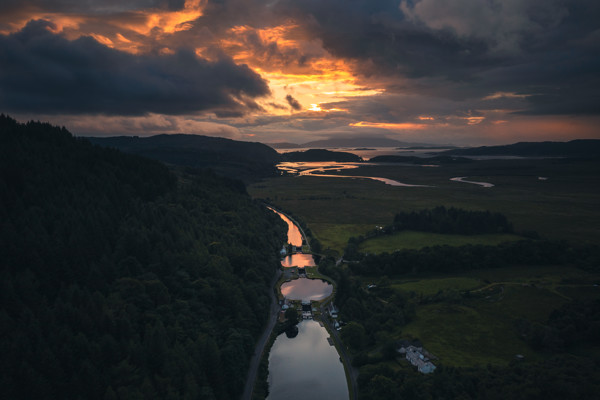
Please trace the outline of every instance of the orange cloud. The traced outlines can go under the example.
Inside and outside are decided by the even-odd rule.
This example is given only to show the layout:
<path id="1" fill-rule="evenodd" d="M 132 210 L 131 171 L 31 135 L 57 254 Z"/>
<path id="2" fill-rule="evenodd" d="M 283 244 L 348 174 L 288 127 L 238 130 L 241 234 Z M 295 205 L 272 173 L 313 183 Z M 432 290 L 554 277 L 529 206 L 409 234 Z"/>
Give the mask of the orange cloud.
<path id="1" fill-rule="evenodd" d="M 427 124 L 411 123 L 382 123 L 361 121 L 356 123 L 350 123 L 349 126 L 354 127 L 361 127 L 376 128 L 392 130 L 422 130 L 432 126 Z"/>
<path id="2" fill-rule="evenodd" d="M 41 19 L 51 21 L 56 27 L 52 32 L 65 34 L 69 39 L 75 39 L 81 36 L 89 35 L 104 45 L 132 53 L 138 53 L 143 46 L 144 37 L 167 35 L 173 34 L 177 32 L 191 29 L 193 21 L 202 16 L 205 5 L 205 0 L 186 0 L 183 9 L 176 11 L 168 11 L 157 9 L 147 9 L 102 15 L 80 15 L 68 13 L 45 12 L 37 10 L 23 10 L 17 15 L 0 17 L 0 21 L 10 28 L 0 33 L 6 34 L 20 30 L 31 20 Z M 130 37 L 126 38 L 122 32 L 128 32 Z M 142 36 L 135 39 L 130 36 Z M 91 33 L 88 27 L 93 27 Z"/>
<path id="3" fill-rule="evenodd" d="M 204 0 L 186 0 L 183 9 L 178 11 L 146 10 L 140 10 L 132 12 L 131 18 L 113 21 L 116 26 L 130 30 L 145 36 L 148 36 L 154 29 L 158 29 L 162 33 L 172 34 L 179 31 L 188 30 L 192 27 L 191 23 L 198 18 L 203 15 Z"/>

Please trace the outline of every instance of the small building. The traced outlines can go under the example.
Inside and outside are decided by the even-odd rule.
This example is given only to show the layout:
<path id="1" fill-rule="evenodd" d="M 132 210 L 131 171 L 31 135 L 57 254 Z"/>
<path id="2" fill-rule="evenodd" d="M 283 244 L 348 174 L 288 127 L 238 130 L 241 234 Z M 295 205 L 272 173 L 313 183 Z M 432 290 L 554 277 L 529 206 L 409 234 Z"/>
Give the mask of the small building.
<path id="1" fill-rule="evenodd" d="M 287 256 L 287 249 L 285 245 L 284 245 L 280 251 L 280 256 L 283 257 Z"/>
<path id="2" fill-rule="evenodd" d="M 425 362 L 423 365 L 418 367 L 418 371 L 424 374 L 432 373 L 436 368 L 435 365 L 430 362 Z"/>
<path id="3" fill-rule="evenodd" d="M 434 364 L 429 361 L 429 354 L 426 350 L 421 347 L 417 347 L 413 345 L 409 345 L 405 347 L 401 346 L 397 351 L 406 354 L 406 359 L 413 365 L 417 367 L 418 371 L 425 374 L 433 372 L 436 368 Z"/>
<path id="4" fill-rule="evenodd" d="M 338 310 L 332 302 L 329 306 L 329 312 L 332 318 L 334 318 L 334 319 L 338 317 Z"/>

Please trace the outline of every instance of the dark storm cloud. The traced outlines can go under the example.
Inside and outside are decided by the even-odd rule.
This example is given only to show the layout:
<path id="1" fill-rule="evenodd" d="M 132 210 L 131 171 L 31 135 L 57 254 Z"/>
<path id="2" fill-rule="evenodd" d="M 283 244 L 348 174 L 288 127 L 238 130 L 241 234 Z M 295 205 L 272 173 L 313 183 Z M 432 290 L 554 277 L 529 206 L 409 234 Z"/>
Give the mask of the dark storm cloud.
<path id="1" fill-rule="evenodd" d="M 106 0 L 93 2 L 89 1 L 73 0 L 2 0 L 0 3 L 0 12 L 7 12 L 17 10 L 31 10 L 33 9 L 45 12 L 64 12 L 75 13 L 82 12 L 89 14 L 125 11 L 146 8 L 181 9 L 185 0 L 130 0 L 126 1 L 118 0 Z"/>
<path id="2" fill-rule="evenodd" d="M 292 109 L 297 111 L 302 109 L 302 107 L 298 101 L 292 96 L 288 94 L 285 98 L 288 103 L 291 107 Z"/>
<path id="3" fill-rule="evenodd" d="M 311 0 L 298 1 L 282 0 L 277 6 L 278 12 L 295 18 L 307 26 L 307 32 L 323 42 L 323 46 L 333 55 L 357 62 L 357 72 L 367 79 L 386 81 L 389 90 L 410 91 L 451 99 L 480 98 L 498 92 L 511 92 L 527 94 L 527 108 L 518 112 L 530 114 L 579 114 L 600 113 L 598 92 L 600 88 L 600 24 L 597 18 L 600 13 L 600 3 L 595 0 L 526 0 L 519 2 L 452 0 L 441 2 L 433 0 L 406 1 L 334 0 L 329 1 Z M 394 76 L 400 78 L 396 84 L 390 82 Z"/>
<path id="4" fill-rule="evenodd" d="M 225 115 L 242 115 L 246 110 L 258 107 L 252 98 L 270 94 L 265 81 L 245 65 L 239 66 L 226 57 L 212 63 L 199 58 L 191 52 L 181 51 L 171 55 L 152 54 L 134 55 L 107 48 L 90 37 L 84 37 L 71 41 L 48 31 L 50 23 L 45 21 L 31 21 L 22 31 L 6 36 L 0 34 L 0 108 L 10 112 L 83 113 L 99 113 L 117 115 L 140 115 L 150 112 L 168 114 L 180 114 L 209 110 Z"/>

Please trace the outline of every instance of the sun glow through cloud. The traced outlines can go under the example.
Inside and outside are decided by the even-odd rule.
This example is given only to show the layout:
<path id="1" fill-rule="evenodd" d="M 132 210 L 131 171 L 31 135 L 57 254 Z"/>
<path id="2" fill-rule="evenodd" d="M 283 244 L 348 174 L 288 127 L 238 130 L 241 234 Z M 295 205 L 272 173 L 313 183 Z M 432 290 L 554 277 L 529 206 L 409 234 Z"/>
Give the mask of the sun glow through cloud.
<path id="1" fill-rule="evenodd" d="M 446 37 L 433 9 L 421 8 L 425 3 L 433 4 L 433 0 L 421 0 L 401 12 L 381 2 L 353 1 L 338 9 L 313 2 L 254 2 L 225 0 L 217 2 L 202 0 L 107 2 L 76 2 L 52 0 L 22 0 L 0 3 L 0 35 L 19 40 L 17 32 L 28 29 L 26 37 L 39 34 L 39 27 L 70 42 L 89 36 L 102 45 L 125 53 L 123 60 L 139 59 L 142 64 L 151 60 L 165 69 L 159 74 L 149 74 L 170 84 L 149 89 L 149 93 L 161 93 L 192 80 L 195 72 L 177 71 L 178 65 L 162 65 L 178 58 L 173 55 L 195 52 L 197 65 L 228 65 L 232 71 L 219 71 L 232 86 L 246 87 L 230 74 L 235 70 L 244 82 L 264 88 L 251 94 L 231 88 L 202 100 L 188 115 L 209 122 L 217 120 L 243 130 L 240 134 L 261 136 L 264 132 L 284 132 L 305 137 L 383 131 L 398 138 L 417 130 L 421 136 L 442 137 L 445 143 L 477 143 L 480 134 L 486 143 L 507 138 L 516 127 L 530 127 L 532 137 L 542 131 L 550 132 L 544 121 L 560 121 L 566 137 L 573 137 L 577 132 L 586 137 L 597 137 L 598 113 L 590 99 L 597 99 L 597 69 L 588 54 L 597 54 L 598 27 L 576 18 L 577 9 L 566 6 L 573 14 L 557 12 L 549 30 L 558 43 L 552 44 L 530 26 L 536 19 L 527 7 L 513 7 L 517 19 L 511 20 L 511 38 L 528 37 L 539 46 L 529 53 L 516 41 L 501 43 L 506 37 L 493 35 L 483 20 L 461 13 L 450 27 L 462 27 L 457 37 Z M 151 112 L 174 114 L 181 112 L 166 106 L 152 104 Z M 563 57 L 552 47 L 559 44 L 569 48 L 574 57 Z M 81 69 L 68 60 L 58 59 L 67 73 Z M 209 74 L 205 77 L 207 87 L 220 78 Z M 409 40 L 419 34 L 430 47 Z M 510 53 L 486 53 L 486 48 L 510 50 Z M 123 65 L 105 70 L 106 77 L 117 72 Z M 482 47 L 474 48 L 470 36 L 482 41 Z M 85 40 L 63 46 L 77 48 Z M 46 20 L 51 24 L 40 22 L 24 28 L 34 20 Z M 453 9 L 448 5 L 440 5 L 439 10 Z M 115 90 L 115 105 L 121 91 Z M 79 113 L 78 105 L 68 112 Z M 570 123 L 578 129 L 565 129 Z M 145 82 L 152 87 L 156 79 Z M 185 98 L 185 90 L 176 90 Z M 528 125 L 523 121 L 537 121 Z"/>
<path id="2" fill-rule="evenodd" d="M 349 125 L 353 127 L 360 127 L 377 128 L 391 130 L 421 130 L 426 129 L 429 125 L 425 124 L 413 123 L 382 123 L 361 121 L 356 123 L 350 123 Z"/>

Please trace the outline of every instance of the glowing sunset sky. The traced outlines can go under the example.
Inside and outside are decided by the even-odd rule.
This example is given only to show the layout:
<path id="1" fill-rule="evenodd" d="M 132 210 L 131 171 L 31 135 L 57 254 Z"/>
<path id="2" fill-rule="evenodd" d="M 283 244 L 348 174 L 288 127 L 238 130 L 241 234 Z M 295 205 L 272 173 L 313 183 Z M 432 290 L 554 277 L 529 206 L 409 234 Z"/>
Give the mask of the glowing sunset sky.
<path id="1" fill-rule="evenodd" d="M 593 0 L 128 0 L 81 1 L 77 0 L 1 0 L 0 5 L 0 110 L 20 120 L 39 119 L 66 126 L 76 135 L 151 135 L 161 133 L 194 133 L 265 142 L 301 142 L 339 136 L 381 136 L 413 142 L 468 144 L 485 144 L 600 137 L 600 2 Z"/>

